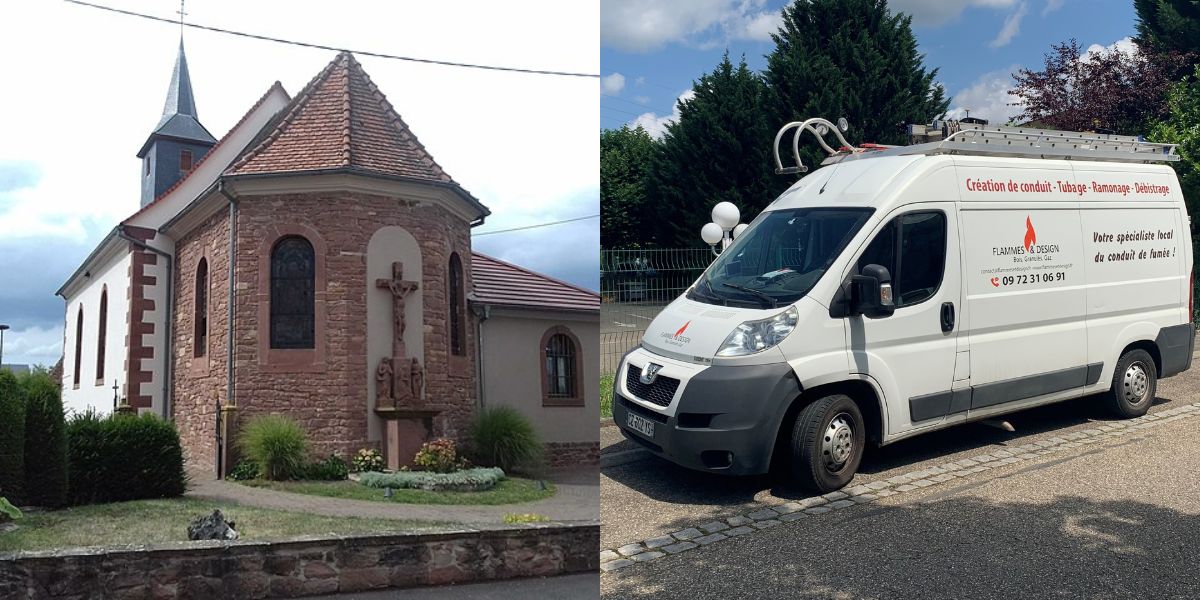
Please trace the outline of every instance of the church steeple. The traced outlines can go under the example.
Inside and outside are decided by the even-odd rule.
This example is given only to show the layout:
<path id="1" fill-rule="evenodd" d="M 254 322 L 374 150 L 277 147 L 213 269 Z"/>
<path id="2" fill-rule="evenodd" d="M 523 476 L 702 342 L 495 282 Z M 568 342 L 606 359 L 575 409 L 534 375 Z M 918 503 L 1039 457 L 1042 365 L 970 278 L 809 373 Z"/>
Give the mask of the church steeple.
<path id="1" fill-rule="evenodd" d="M 161 119 L 136 155 L 143 160 L 142 170 L 141 203 L 144 207 L 189 172 L 217 141 L 199 121 L 183 43 L 181 36 L 177 57 Z"/>

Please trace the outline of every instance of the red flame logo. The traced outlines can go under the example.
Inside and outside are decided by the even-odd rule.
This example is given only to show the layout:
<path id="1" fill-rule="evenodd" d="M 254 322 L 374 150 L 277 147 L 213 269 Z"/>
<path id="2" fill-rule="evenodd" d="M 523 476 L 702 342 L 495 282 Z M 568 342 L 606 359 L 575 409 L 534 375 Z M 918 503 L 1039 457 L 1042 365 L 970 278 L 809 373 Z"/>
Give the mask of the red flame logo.
<path id="1" fill-rule="evenodd" d="M 678 337 L 682 335 L 688 327 L 689 326 L 691 321 L 689 320 L 688 322 L 683 325 L 680 329 L 676 331 L 673 337 Z"/>
<path id="2" fill-rule="evenodd" d="M 1024 239 L 1024 245 L 1027 252 L 1031 250 L 1032 245 L 1036 242 L 1036 233 L 1029 216 L 1027 215 L 1026 225 L 1027 229 Z"/>

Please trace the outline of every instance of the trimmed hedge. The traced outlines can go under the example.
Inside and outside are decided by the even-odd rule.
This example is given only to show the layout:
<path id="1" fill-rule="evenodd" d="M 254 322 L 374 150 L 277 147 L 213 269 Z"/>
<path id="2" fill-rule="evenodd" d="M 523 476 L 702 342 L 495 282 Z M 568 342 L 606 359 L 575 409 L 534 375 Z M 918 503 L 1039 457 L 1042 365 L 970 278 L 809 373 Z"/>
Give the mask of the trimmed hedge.
<path id="1" fill-rule="evenodd" d="M 71 475 L 69 482 L 70 502 L 75 505 L 155 498 L 179 497 L 186 491 L 187 483 L 179 437 L 174 425 L 152 414 L 133 416 L 118 414 L 102 418 L 89 411 L 73 417 L 67 425 L 69 468 Z"/>
<path id="2" fill-rule="evenodd" d="M 24 454 L 25 450 L 25 409 L 24 392 L 17 379 L 10 371 L 0 369 L 0 495 L 7 497 L 13 504 L 20 505 L 25 503 L 24 485 L 25 481 Z"/>
<path id="3" fill-rule="evenodd" d="M 365 486 L 374 488 L 417 489 L 437 491 L 483 491 L 491 488 L 506 477 L 504 471 L 498 468 L 475 468 L 451 473 L 438 473 L 423 471 L 405 471 L 390 473 L 371 472 L 363 473 L 360 478 L 360 483 Z"/>
<path id="4" fill-rule="evenodd" d="M 60 385 L 51 379 L 45 371 L 32 373 L 22 381 L 26 398 L 26 419 L 24 461 L 26 503 L 51 509 L 66 505 L 68 492 L 67 449 L 65 422 Z"/>

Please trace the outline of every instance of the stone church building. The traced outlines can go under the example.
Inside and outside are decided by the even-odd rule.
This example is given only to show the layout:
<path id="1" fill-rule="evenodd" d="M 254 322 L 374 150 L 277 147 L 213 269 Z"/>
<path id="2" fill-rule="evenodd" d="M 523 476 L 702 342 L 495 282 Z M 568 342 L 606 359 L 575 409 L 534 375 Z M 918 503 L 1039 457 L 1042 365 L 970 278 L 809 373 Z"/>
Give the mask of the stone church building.
<path id="1" fill-rule="evenodd" d="M 64 400 L 69 408 L 152 412 L 176 421 L 191 468 L 223 473 L 231 469 L 238 427 L 256 415 L 275 413 L 291 416 L 305 429 L 316 453 L 348 455 L 363 447 L 381 448 L 393 468 L 408 463 L 419 445 L 434 436 L 463 440 L 479 406 L 504 403 L 518 407 L 540 427 L 552 466 L 597 461 L 599 295 L 471 251 L 471 228 L 483 223 L 490 210 L 440 168 L 351 54 L 342 52 L 293 97 L 276 81 L 224 137 L 218 140 L 200 123 L 181 42 L 163 116 L 138 153 L 141 160 L 141 208 L 115 227 L 57 293 L 66 300 L 63 371 Z"/>

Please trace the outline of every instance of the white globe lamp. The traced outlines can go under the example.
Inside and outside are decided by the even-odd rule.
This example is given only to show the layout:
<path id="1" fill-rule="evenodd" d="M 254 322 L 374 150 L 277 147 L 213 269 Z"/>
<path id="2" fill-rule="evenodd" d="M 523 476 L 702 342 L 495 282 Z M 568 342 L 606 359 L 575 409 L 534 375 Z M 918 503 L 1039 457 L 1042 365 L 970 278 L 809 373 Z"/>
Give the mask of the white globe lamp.
<path id="1" fill-rule="evenodd" d="M 709 223 L 704 225 L 701 231 L 701 236 L 705 243 L 711 246 L 720 243 L 723 237 L 723 232 L 720 226 L 715 223 Z"/>
<path id="2" fill-rule="evenodd" d="M 740 219 L 740 211 L 732 202 L 721 202 L 714 206 L 711 213 L 712 221 L 724 231 L 732 230 L 738 223 Z"/>
<path id="3" fill-rule="evenodd" d="M 732 238 L 736 239 L 748 228 L 748 224 L 742 223 L 734 227 L 732 231 Z"/>

